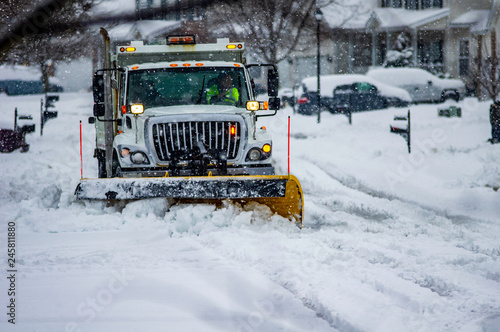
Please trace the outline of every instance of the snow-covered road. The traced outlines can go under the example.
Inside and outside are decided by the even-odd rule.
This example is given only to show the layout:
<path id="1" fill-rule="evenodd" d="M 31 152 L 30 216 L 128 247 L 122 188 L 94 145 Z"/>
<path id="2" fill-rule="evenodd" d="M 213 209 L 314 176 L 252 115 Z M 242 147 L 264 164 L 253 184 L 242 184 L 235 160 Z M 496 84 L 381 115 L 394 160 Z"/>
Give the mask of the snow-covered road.
<path id="1" fill-rule="evenodd" d="M 354 114 L 352 127 L 342 115 L 323 114 L 321 125 L 312 117 L 294 115 L 289 107 L 262 122 L 274 133 L 274 155 L 279 173 L 286 173 L 286 121 L 289 114 L 292 120 L 291 170 L 300 180 L 305 193 L 305 228 L 300 230 L 282 218 L 270 215 L 263 206 L 252 212 L 230 204 L 219 209 L 209 205 L 168 207 L 163 199 L 143 200 L 123 206 L 107 206 L 103 203 L 75 202 L 73 193 L 80 176 L 79 143 L 79 119 L 84 122 L 84 177 L 94 177 L 97 170 L 93 156 L 93 127 L 85 124 L 92 105 L 91 94 L 63 93 L 58 104 L 59 118 L 48 121 L 42 137 L 37 133 L 28 135 L 29 153 L 0 154 L 0 242 L 4 248 L 0 276 L 0 302 L 6 313 L 0 323 L 1 331 L 427 331 L 500 331 L 500 153 L 500 147 L 485 143 L 489 135 L 488 104 L 471 99 L 460 102 L 464 114 L 462 119 L 437 118 L 437 105 L 412 106 L 413 151 L 409 156 L 403 138 L 388 132 L 394 114 L 406 114 L 406 108 Z M 12 128 L 14 107 L 38 120 L 40 96 L 10 97 L 0 95 L 3 108 L 0 128 Z M 7 245 L 9 223 L 15 224 L 16 261 L 15 266 L 15 325 L 8 322 L 9 284 Z"/>

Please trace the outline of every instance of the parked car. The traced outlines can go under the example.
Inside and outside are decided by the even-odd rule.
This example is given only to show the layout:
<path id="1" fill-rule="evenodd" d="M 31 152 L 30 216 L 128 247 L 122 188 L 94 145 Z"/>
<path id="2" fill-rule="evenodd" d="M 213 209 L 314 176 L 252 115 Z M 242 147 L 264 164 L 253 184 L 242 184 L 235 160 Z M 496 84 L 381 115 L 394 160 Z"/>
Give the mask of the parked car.
<path id="1" fill-rule="evenodd" d="M 343 75 L 327 75 L 321 76 L 321 110 L 333 113 L 337 113 L 348 108 L 353 112 L 386 108 L 391 106 L 398 107 L 406 106 L 411 102 L 411 98 L 408 92 L 402 89 L 391 86 L 378 81 L 365 75 L 353 74 L 347 74 Z M 298 112 L 305 115 L 317 114 L 318 97 L 317 94 L 317 77 L 307 77 L 302 82 L 303 93 L 297 102 L 299 103 Z"/>
<path id="2" fill-rule="evenodd" d="M 36 94 L 40 94 L 44 93 L 43 85 L 42 81 L 35 81 L 13 80 L 0 80 L 0 92 L 4 92 L 8 95 L 17 95 Z M 48 92 L 62 92 L 63 88 L 58 84 L 50 83 L 49 86 Z"/>
<path id="3" fill-rule="evenodd" d="M 440 78 L 423 69 L 417 68 L 406 68 L 373 68 L 368 71 L 367 76 L 385 83 L 402 88 L 409 92 L 414 103 L 423 103 L 442 102 L 448 99 L 453 99 L 457 101 L 464 98 L 466 91 L 465 85 L 461 80 L 453 79 L 446 79 Z"/>
<path id="4" fill-rule="evenodd" d="M 9 95 L 39 94 L 44 93 L 43 84 L 41 78 L 41 73 L 39 69 L 31 67 L 6 65 L 0 66 L 0 93 L 3 92 Z M 63 87 L 53 82 L 49 84 L 49 92 L 63 92 Z M 51 77 L 51 81 L 56 80 Z"/>

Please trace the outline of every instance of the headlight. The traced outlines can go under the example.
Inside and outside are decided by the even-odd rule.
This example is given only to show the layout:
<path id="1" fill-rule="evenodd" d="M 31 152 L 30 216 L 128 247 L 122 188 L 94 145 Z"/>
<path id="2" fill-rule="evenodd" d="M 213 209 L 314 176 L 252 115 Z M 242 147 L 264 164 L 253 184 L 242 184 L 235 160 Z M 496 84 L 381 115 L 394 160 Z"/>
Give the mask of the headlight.
<path id="1" fill-rule="evenodd" d="M 147 156 L 142 152 L 135 152 L 131 153 L 131 161 L 135 164 L 148 164 L 149 162 Z"/>
<path id="2" fill-rule="evenodd" d="M 142 114 L 144 111 L 144 106 L 141 104 L 134 104 L 132 105 L 131 106 L 131 113 L 138 115 L 138 114 Z"/>
<path id="3" fill-rule="evenodd" d="M 248 159 L 252 161 L 256 161 L 260 160 L 262 155 L 261 150 L 257 148 L 254 148 L 250 150 L 248 154 Z"/>
<path id="4" fill-rule="evenodd" d="M 251 149 L 248 153 L 246 157 L 246 161 L 253 161 L 253 162 L 257 161 L 264 160 L 270 157 L 272 148 L 271 149 L 271 145 L 266 143 L 260 148 L 255 147 Z"/>

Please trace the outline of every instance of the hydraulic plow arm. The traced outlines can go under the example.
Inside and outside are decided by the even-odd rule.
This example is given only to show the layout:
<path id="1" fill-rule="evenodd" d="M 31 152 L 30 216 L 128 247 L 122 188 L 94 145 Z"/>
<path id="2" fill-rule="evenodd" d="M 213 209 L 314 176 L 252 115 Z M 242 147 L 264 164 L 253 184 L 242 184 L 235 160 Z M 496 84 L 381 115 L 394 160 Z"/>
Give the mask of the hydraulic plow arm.
<path id="1" fill-rule="evenodd" d="M 161 197 L 177 199 L 181 202 L 198 201 L 210 203 L 229 199 L 244 204 L 252 201 L 266 205 L 274 212 L 296 223 L 301 227 L 303 218 L 303 193 L 299 182 L 293 175 L 287 176 L 263 176 L 223 176 L 213 177 L 209 176 L 197 177 L 131 178 L 119 178 L 83 179 L 78 185 L 75 192 L 77 199 L 100 200 L 131 200 Z"/>

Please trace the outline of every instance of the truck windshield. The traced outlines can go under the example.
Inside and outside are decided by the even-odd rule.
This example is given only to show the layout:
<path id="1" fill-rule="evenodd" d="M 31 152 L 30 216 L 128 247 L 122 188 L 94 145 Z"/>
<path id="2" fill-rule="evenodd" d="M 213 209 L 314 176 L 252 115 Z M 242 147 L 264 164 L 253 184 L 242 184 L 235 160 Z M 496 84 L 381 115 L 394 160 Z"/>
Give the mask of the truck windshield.
<path id="1" fill-rule="evenodd" d="M 137 70 L 129 72 L 128 79 L 127 104 L 143 104 L 145 108 L 179 105 L 217 104 L 222 105 L 230 105 L 244 108 L 249 98 L 243 68 L 219 67 L 184 67 L 178 68 Z"/>

